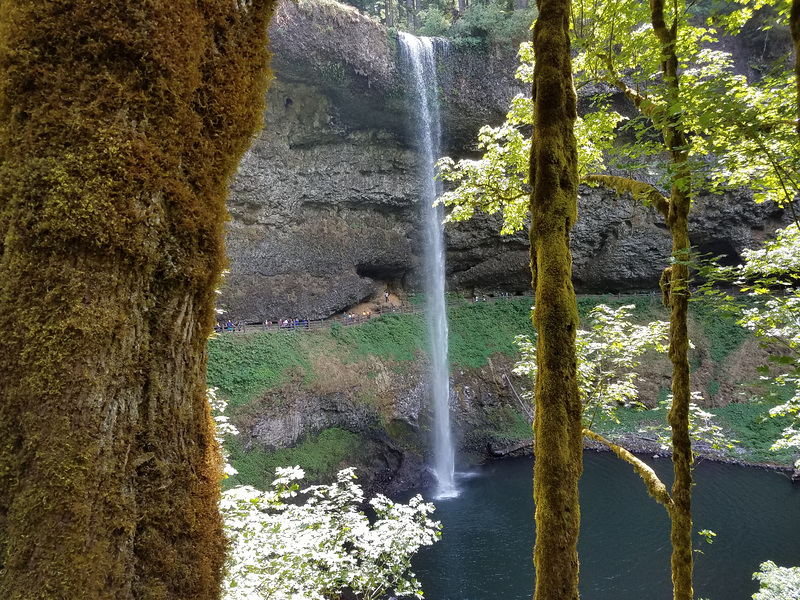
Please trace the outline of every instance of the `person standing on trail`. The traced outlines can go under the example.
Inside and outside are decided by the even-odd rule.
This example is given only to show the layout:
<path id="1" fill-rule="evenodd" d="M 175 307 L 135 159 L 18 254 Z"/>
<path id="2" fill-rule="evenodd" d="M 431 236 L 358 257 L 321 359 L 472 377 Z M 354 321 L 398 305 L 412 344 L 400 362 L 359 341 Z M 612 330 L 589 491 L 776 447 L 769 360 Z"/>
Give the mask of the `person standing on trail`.
<path id="1" fill-rule="evenodd" d="M 389 301 L 389 292 L 387 291 L 386 290 L 384 294 L 385 296 L 385 302 L 388 303 Z"/>

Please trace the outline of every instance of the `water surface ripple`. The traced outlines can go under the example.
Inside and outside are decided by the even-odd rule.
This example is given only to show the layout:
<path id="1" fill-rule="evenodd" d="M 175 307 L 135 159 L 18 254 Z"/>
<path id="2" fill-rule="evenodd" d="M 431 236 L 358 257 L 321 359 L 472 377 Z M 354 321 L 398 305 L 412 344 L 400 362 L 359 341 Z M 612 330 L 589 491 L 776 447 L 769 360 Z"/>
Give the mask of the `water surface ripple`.
<path id="1" fill-rule="evenodd" d="M 443 522 L 443 540 L 416 556 L 414 566 L 428 600 L 528 600 L 533 596 L 534 580 L 532 553 L 534 538 L 532 487 L 533 459 L 498 461 L 474 469 L 475 476 L 459 480 L 459 497 L 437 501 L 435 517 Z M 694 583 L 695 597 L 713 600 L 748 600 L 758 587 L 751 577 L 762 561 L 771 560 L 782 566 L 800 566 L 800 485 L 792 485 L 783 474 L 752 468 L 701 461 L 694 470 L 695 484 L 693 491 L 694 532 L 708 528 L 717 534 L 711 546 L 695 535 L 695 547 L 703 552 L 695 554 Z M 643 484 L 627 465 L 610 453 L 584 452 L 584 474 L 581 481 L 580 588 L 582 600 L 667 600 L 671 599 L 669 523 L 665 510 L 647 495 Z M 672 481 L 670 459 L 647 460 L 669 487 Z"/>

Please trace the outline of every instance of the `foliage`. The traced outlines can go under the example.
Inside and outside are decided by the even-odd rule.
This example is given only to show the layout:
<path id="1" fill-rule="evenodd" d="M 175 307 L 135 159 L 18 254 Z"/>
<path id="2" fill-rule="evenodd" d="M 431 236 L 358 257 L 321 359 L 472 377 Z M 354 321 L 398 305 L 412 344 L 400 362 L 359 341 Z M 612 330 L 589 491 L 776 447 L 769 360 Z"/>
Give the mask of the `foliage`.
<path id="1" fill-rule="evenodd" d="M 708 425 L 718 427 L 716 440 L 702 440 L 700 448 L 706 451 L 715 445 L 725 452 L 734 450 L 738 458 L 752 462 L 791 465 L 793 461 L 791 449 L 771 450 L 774 441 L 791 422 L 789 417 L 767 417 L 764 410 L 772 404 L 744 403 L 732 403 L 725 406 L 702 411 L 711 414 Z M 637 409 L 635 406 L 628 408 L 619 407 L 615 415 L 618 421 L 598 421 L 593 428 L 611 440 L 624 439 L 627 434 L 638 433 L 649 439 L 655 432 L 657 440 L 664 442 L 667 434 L 664 425 L 669 404 L 668 400 L 669 388 L 662 388 L 658 408 L 646 410 Z"/>
<path id="2" fill-rule="evenodd" d="M 231 600 L 259 598 L 323 600 L 348 589 L 363 600 L 375 600 L 393 591 L 395 595 L 422 597 L 420 586 L 410 568 L 410 559 L 421 546 L 434 544 L 439 538 L 440 524 L 429 519 L 434 507 L 416 495 L 407 505 L 395 503 L 380 494 L 368 502 L 377 516 L 373 524 L 358 508 L 364 500 L 363 492 L 354 481 L 353 469 L 340 470 L 336 483 L 325 486 L 313 486 L 300 491 L 297 482 L 305 476 L 301 468 L 277 469 L 272 491 L 261 492 L 249 487 L 239 487 L 224 493 L 221 506 L 231 540 L 231 555 L 225 587 L 226 597 Z"/>
<path id="3" fill-rule="evenodd" d="M 520 331 L 531 330 L 529 315 L 531 300 L 528 296 L 487 302 L 480 302 L 448 307 L 449 355 L 450 364 L 476 368 L 485 365 L 488 357 L 497 351 L 513 357 L 517 353 L 512 339 Z M 374 319 L 358 327 L 344 327 L 336 338 L 339 344 L 353 351 L 355 356 L 371 355 L 403 361 L 417 360 L 419 351 L 428 348 L 428 334 L 424 319 L 419 315 L 385 315 L 378 319 Z M 417 294 L 414 299 L 424 303 L 424 296 Z"/>
<path id="4" fill-rule="evenodd" d="M 518 354 L 514 342 L 515 335 L 521 331 L 533 332 L 530 317 L 532 299 L 527 297 L 490 302 L 479 302 L 469 305 L 449 308 L 448 313 L 449 345 L 449 358 L 452 365 L 477 368 L 484 366 L 489 356 L 497 352 L 512 356 Z"/>
<path id="5" fill-rule="evenodd" d="M 740 275 L 746 278 L 758 278 L 758 284 L 753 291 L 757 293 L 763 291 L 765 286 L 781 284 L 786 285 L 797 283 L 800 277 L 800 227 L 795 225 L 776 232 L 776 239 L 765 242 L 763 249 L 751 249 L 744 252 L 745 263 L 740 270 Z"/>
<path id="6" fill-rule="evenodd" d="M 798 135 L 794 132 L 791 94 L 796 90 L 792 72 L 782 66 L 753 84 L 735 73 L 729 53 L 707 49 L 722 34 L 736 29 L 752 15 L 750 10 L 735 2 L 709 20 L 713 25 L 692 24 L 682 2 L 669 3 L 667 18 L 676 17 L 681 38 L 675 48 L 681 71 L 681 86 L 673 92 L 667 79 L 659 77 L 663 52 L 650 24 L 649 4 L 619 0 L 601 3 L 586 1 L 575 2 L 573 45 L 579 50 L 574 62 L 577 87 L 604 85 L 604 91 L 592 96 L 590 111 L 576 122 L 581 177 L 605 171 L 605 162 L 610 161 L 611 173 L 622 173 L 647 185 L 629 187 L 646 204 L 650 202 L 644 192 L 651 183 L 673 183 L 686 188 L 708 187 L 716 190 L 745 185 L 754 190 L 756 200 L 773 200 L 790 205 L 799 188 L 793 160 L 800 152 Z M 454 161 L 446 157 L 439 161 L 440 178 L 455 185 L 438 199 L 451 209 L 449 220 L 467 220 L 476 209 L 490 213 L 502 211 L 504 218 L 503 234 L 518 230 L 524 224 L 527 212 L 529 127 L 532 122 L 532 100 L 519 95 L 512 102 L 504 125 L 482 128 L 478 137 L 481 159 Z M 662 162 L 665 141 L 660 132 L 665 125 L 686 135 L 687 166 L 680 177 L 675 176 L 675 165 Z M 608 85 L 627 96 L 638 110 L 638 116 L 629 120 L 610 108 Z M 530 44 L 521 44 L 518 78 L 530 83 L 533 71 L 533 57 Z M 626 190 L 621 181 L 614 183 L 618 191 Z"/>
<path id="7" fill-rule="evenodd" d="M 230 460 L 236 471 L 225 482 L 224 487 L 228 488 L 239 485 L 248 485 L 264 490 L 272 483 L 272 474 L 276 468 L 288 464 L 300 465 L 312 480 L 318 481 L 328 477 L 343 465 L 352 464 L 358 454 L 363 441 L 359 435 L 342 429 L 331 428 L 323 431 L 318 435 L 305 440 L 293 447 L 268 450 L 256 442 L 246 450 L 241 439 L 230 435 L 226 438 L 225 447 L 230 454 Z"/>
<path id="8" fill-rule="evenodd" d="M 770 560 L 761 564 L 759 572 L 753 574 L 753 578 L 760 582 L 760 590 L 752 596 L 753 600 L 795 600 L 800 597 L 800 567 L 779 567 Z"/>
<path id="9" fill-rule="evenodd" d="M 470 218 L 476 209 L 489 214 L 502 212 L 504 223 L 500 233 L 509 234 L 522 229 L 528 215 L 530 138 L 524 133 L 533 120 L 533 101 L 522 95 L 518 95 L 512 100 L 505 123 L 498 127 L 482 126 L 478 136 L 478 148 L 484 152 L 480 160 L 463 159 L 456 162 L 446 156 L 437 162 L 438 178 L 457 187 L 440 195 L 437 201 L 452 208 L 445 221 L 462 221 Z M 623 119 L 618 113 L 598 111 L 576 119 L 575 132 L 578 142 L 579 176 L 583 177 L 590 171 L 603 169 L 604 154 L 611 149 L 614 128 Z M 523 43 L 519 52 L 522 63 L 515 76 L 527 83 L 532 83 L 532 44 Z"/>
<path id="10" fill-rule="evenodd" d="M 452 24 L 450 18 L 438 6 L 431 6 L 426 9 L 420 10 L 419 15 L 421 25 L 417 33 L 422 36 L 433 37 L 443 37 L 447 35 Z"/>
<path id="11" fill-rule="evenodd" d="M 800 415 L 800 289 L 784 287 L 796 285 L 800 275 L 800 226 L 792 226 L 779 232 L 776 240 L 766 244 L 764 249 L 744 252 L 745 264 L 737 270 L 745 278 L 755 279 L 754 284 L 743 289 L 752 289 L 752 296 L 762 302 L 742 312 L 738 321 L 743 327 L 755 333 L 757 337 L 765 343 L 781 349 L 782 353 L 771 358 L 778 368 L 770 373 L 769 369 L 763 369 L 764 377 L 769 377 L 773 385 L 786 389 L 792 394 L 788 400 L 770 409 L 770 416 Z M 783 437 L 774 444 L 773 449 L 800 448 L 800 432 L 795 424 L 784 429 Z M 783 294 L 775 292 L 781 288 L 785 290 Z"/>
<path id="12" fill-rule="evenodd" d="M 357 327 L 343 327 L 336 336 L 339 345 L 351 349 L 356 356 L 365 356 L 370 355 L 402 361 L 408 361 L 415 360 L 418 349 L 427 347 L 427 331 L 423 317 L 419 315 L 385 315 L 379 318 L 372 319 Z"/>
<path id="13" fill-rule="evenodd" d="M 776 239 L 765 243 L 764 248 L 747 250 L 743 254 L 745 264 L 734 267 L 713 266 L 708 271 L 710 285 L 720 280 L 738 283 L 742 292 L 749 292 L 747 305 L 735 304 L 730 296 L 713 288 L 705 292 L 719 310 L 735 315 L 737 324 L 745 331 L 750 331 L 771 351 L 770 364 L 760 368 L 765 391 L 763 398 L 783 397 L 780 402 L 769 410 L 770 417 L 800 416 L 800 291 L 797 286 L 800 275 L 800 229 L 796 223 L 777 232 Z M 796 422 L 785 426 L 782 436 L 772 447 L 776 451 L 800 448 L 800 433 Z"/>
<path id="14" fill-rule="evenodd" d="M 207 400 L 214 420 L 215 428 L 215 438 L 220 450 L 221 457 L 223 465 L 223 480 L 238 472 L 230 464 L 230 453 L 225 446 L 224 443 L 226 437 L 238 435 L 239 432 L 235 426 L 229 422 L 228 416 L 224 415 L 228 402 L 216 394 L 217 389 L 208 387 L 207 390 Z"/>
<path id="15" fill-rule="evenodd" d="M 732 316 L 725 311 L 719 310 L 719 307 L 701 297 L 691 304 L 692 314 L 699 322 L 709 342 L 709 352 L 713 361 L 718 364 L 722 364 L 728 357 L 739 348 L 749 336 L 748 332 L 740 326 Z M 739 298 L 732 304 L 737 310 L 741 310 L 747 300 Z"/>
<path id="16" fill-rule="evenodd" d="M 711 410 L 725 429 L 730 432 L 730 436 L 739 440 L 739 444 L 743 451 L 742 457 L 750 461 L 765 462 L 776 462 L 780 464 L 792 464 L 792 452 L 786 448 L 776 452 L 771 450 L 774 440 L 780 437 L 782 432 L 791 422 L 791 418 L 778 416 L 770 418 L 765 414 L 770 404 L 746 403 L 734 403 Z"/>
<path id="17" fill-rule="evenodd" d="M 494 438 L 511 442 L 531 439 L 532 435 L 532 428 L 527 416 L 518 411 L 507 406 L 503 406 L 497 411 L 490 414 L 490 419 L 492 423 L 492 429 L 491 434 Z"/>
<path id="18" fill-rule="evenodd" d="M 619 406 L 638 405 L 635 368 L 640 364 L 641 357 L 647 350 L 666 351 L 665 344 L 669 324 L 660 320 L 643 325 L 635 325 L 629 321 L 634 305 L 624 305 L 615 310 L 601 303 L 590 312 L 591 330 L 578 330 L 576 342 L 578 357 L 578 381 L 583 397 L 584 426 L 591 428 L 599 414 L 601 420 L 609 420 L 617 422 L 616 411 Z M 534 378 L 536 371 L 536 347 L 527 336 L 518 336 L 517 342 L 522 358 L 515 366 L 514 373 Z M 525 396 L 534 402 L 533 393 L 527 391 Z"/>
<path id="19" fill-rule="evenodd" d="M 705 69 L 701 79 L 691 83 L 708 88 L 708 94 L 698 95 L 695 109 L 700 116 L 697 122 L 715 134 L 705 138 L 708 145 L 697 143 L 698 152 L 710 152 L 719 157 L 719 162 L 708 174 L 716 189 L 742 186 L 752 189 L 757 202 L 771 200 L 782 206 L 788 205 L 794 210 L 793 202 L 800 189 L 800 182 L 796 169 L 796 157 L 800 151 L 797 134 L 792 123 L 792 108 L 795 104 L 796 84 L 790 70 L 778 69 L 766 75 L 755 85 L 749 84 L 745 76 L 733 74 L 730 56 L 714 60 L 715 70 Z M 712 92 L 725 95 L 726 102 L 714 102 Z M 710 59 L 713 51 L 706 51 Z"/>
<path id="20" fill-rule="evenodd" d="M 294 366 L 306 370 L 309 364 L 307 356 L 302 349 L 300 334 L 287 332 L 265 334 L 243 335 L 226 334 L 218 336 L 208 341 L 209 360 L 207 370 L 208 386 L 219 388 L 226 396 L 233 410 L 248 402 L 265 389 L 276 386 L 285 380 L 288 370 Z"/>
<path id="21" fill-rule="evenodd" d="M 689 433 L 693 442 L 692 449 L 695 455 L 710 449 L 728 452 L 733 451 L 738 440 L 733 440 L 720 425 L 714 421 L 715 415 L 705 410 L 701 409 L 698 403 L 703 401 L 702 395 L 698 392 L 692 392 L 693 401 L 689 406 Z M 663 450 L 670 450 L 672 431 L 664 421 L 657 425 L 647 425 L 641 428 L 640 432 L 644 434 L 655 434 Z M 661 408 L 666 415 L 672 407 L 672 396 L 670 393 L 665 401 L 661 403 Z"/>
<path id="22" fill-rule="evenodd" d="M 505 45 L 524 40 L 529 38 L 531 25 L 537 16 L 537 10 L 533 6 L 523 10 L 509 10 L 505 8 L 498 2 L 471 2 L 460 18 L 453 23 L 450 36 L 458 43 L 476 46 L 481 45 Z"/>

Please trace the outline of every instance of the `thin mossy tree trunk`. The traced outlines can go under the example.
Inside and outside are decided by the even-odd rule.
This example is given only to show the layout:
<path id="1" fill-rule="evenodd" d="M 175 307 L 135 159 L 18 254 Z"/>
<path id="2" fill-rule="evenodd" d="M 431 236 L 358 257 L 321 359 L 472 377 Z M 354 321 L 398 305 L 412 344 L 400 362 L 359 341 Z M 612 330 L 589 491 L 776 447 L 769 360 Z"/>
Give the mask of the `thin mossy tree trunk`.
<path id="1" fill-rule="evenodd" d="M 790 30 L 795 52 L 795 66 L 796 91 L 797 112 L 796 110 L 797 119 L 796 130 L 800 135 L 800 0 L 793 0 L 790 10 Z"/>
<path id="2" fill-rule="evenodd" d="M 220 464 L 205 390 L 206 340 L 213 327 L 214 292 L 224 263 L 223 231 L 227 184 L 261 119 L 268 72 L 267 28 L 274 0 L 49 1 L 5 0 L 0 4 L 0 330 L 4 331 L 0 359 L 0 597 L 6 600 L 99 599 L 218 599 L 226 544 L 218 511 Z"/>
<path id="3" fill-rule="evenodd" d="M 691 497 L 693 456 L 689 431 L 689 410 L 691 399 L 690 380 L 688 322 L 690 241 L 688 228 L 691 199 L 691 172 L 688 153 L 688 143 L 680 123 L 680 115 L 668 114 L 657 117 L 671 161 L 671 188 L 666 223 L 673 238 L 672 263 L 661 278 L 665 304 L 670 307 L 669 357 L 673 366 L 672 389 L 673 399 L 668 419 L 672 432 L 672 440 L 674 480 L 671 493 L 674 504 L 670 512 L 672 553 L 671 565 L 674 600 L 693 600 L 692 573 L 693 569 Z M 678 14 L 673 14 L 671 24 L 666 24 L 664 0 L 650 0 L 652 28 L 661 46 L 663 77 L 667 87 L 666 106 L 679 105 L 679 66 L 676 49 L 678 41 Z"/>
<path id="4" fill-rule="evenodd" d="M 530 165 L 531 194 L 530 209 L 531 217 L 530 242 L 532 282 L 536 300 L 533 321 L 538 333 L 537 352 L 534 485 L 536 536 L 534 559 L 536 574 L 535 600 L 572 600 L 578 598 L 578 565 L 577 544 L 580 520 L 578 483 L 582 470 L 581 403 L 577 383 L 575 342 L 578 320 L 576 301 L 571 279 L 570 231 L 577 218 L 577 190 L 578 186 L 577 147 L 574 131 L 576 115 L 576 94 L 573 86 L 569 34 L 570 0 L 539 0 L 539 16 L 532 31 L 535 62 L 533 81 L 534 121 Z"/>

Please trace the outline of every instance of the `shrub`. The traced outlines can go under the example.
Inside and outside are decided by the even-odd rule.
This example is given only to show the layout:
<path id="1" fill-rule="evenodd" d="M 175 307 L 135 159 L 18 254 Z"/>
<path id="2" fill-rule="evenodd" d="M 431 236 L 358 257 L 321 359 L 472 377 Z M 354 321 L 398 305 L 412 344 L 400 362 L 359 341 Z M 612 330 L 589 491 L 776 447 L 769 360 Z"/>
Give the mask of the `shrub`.
<path id="1" fill-rule="evenodd" d="M 419 35 L 433 37 L 445 37 L 449 32 L 451 25 L 451 19 L 442 10 L 435 6 L 431 6 L 427 9 L 420 11 L 419 16 L 421 25 L 418 31 Z"/>
<path id="2" fill-rule="evenodd" d="M 397 504 L 380 494 L 368 502 L 376 518 L 370 519 L 360 509 L 365 497 L 356 483 L 352 468 L 340 471 L 334 484 L 300 490 L 297 481 L 305 476 L 301 468 L 277 469 L 272 491 L 264 492 L 242 486 L 226 492 L 220 505 L 231 541 L 230 558 L 223 594 L 232 600 L 270 599 L 275 600 L 339 598 L 344 590 L 350 590 L 353 597 L 374 600 L 385 597 L 391 590 L 400 596 L 422 597 L 421 587 L 410 569 L 410 558 L 424 545 L 430 545 L 439 539 L 441 524 L 428 518 L 435 506 L 423 502 L 418 494 L 407 505 Z"/>
<path id="3" fill-rule="evenodd" d="M 530 28 L 538 13 L 535 7 L 519 10 L 504 10 L 499 4 L 493 3 L 486 4 L 472 3 L 454 24 L 451 30 L 454 38 L 462 43 L 475 45 L 479 43 L 483 45 L 492 44 L 512 45 L 528 39 L 530 35 Z"/>
<path id="4" fill-rule="evenodd" d="M 303 468 L 311 480 L 318 481 L 333 473 L 343 465 L 352 462 L 362 444 L 361 437 L 357 434 L 337 428 L 332 428 L 321 432 L 318 436 L 312 437 L 294 447 L 270 450 L 256 443 L 249 450 L 245 450 L 242 440 L 237 436 L 229 436 L 224 444 L 230 453 L 230 462 L 238 472 L 224 481 L 224 487 L 228 489 L 240 485 L 248 485 L 261 489 L 267 489 L 271 485 L 275 469 L 288 464 L 297 465 Z"/>

